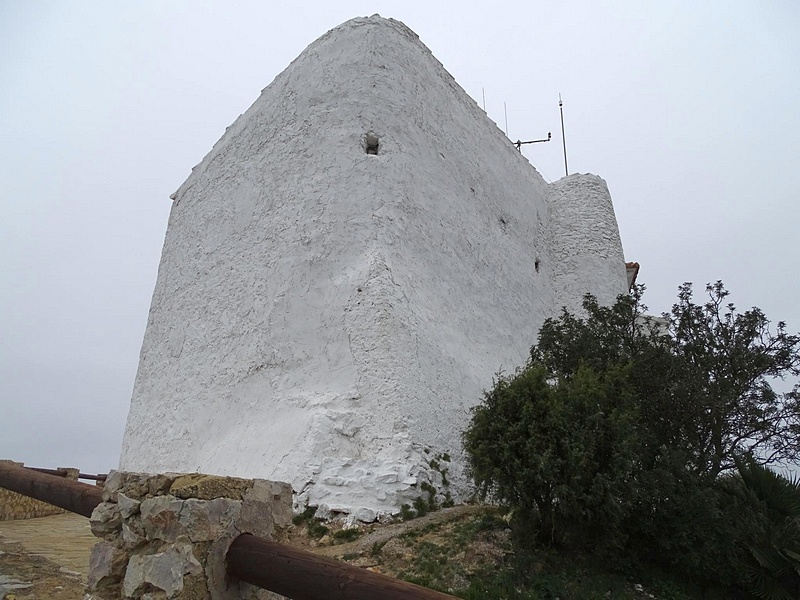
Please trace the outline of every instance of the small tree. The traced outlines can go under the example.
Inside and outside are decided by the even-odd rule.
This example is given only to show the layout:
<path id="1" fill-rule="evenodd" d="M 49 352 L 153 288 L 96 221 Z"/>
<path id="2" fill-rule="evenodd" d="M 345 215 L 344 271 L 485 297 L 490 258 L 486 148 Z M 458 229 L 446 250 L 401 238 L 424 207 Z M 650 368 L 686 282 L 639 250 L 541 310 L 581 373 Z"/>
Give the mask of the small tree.
<path id="1" fill-rule="evenodd" d="M 603 538 L 610 539 L 607 532 L 621 522 L 626 513 L 619 500 L 629 497 L 636 457 L 635 408 L 628 389 L 625 369 L 604 373 L 602 380 L 590 368 L 581 367 L 570 380 L 548 381 L 548 373 L 541 365 L 532 364 L 512 377 L 499 376 L 492 390 L 486 393 L 484 404 L 475 409 L 471 425 L 463 437 L 475 480 L 484 494 L 491 494 L 514 508 L 518 535 L 532 536 L 549 545 L 594 543 Z"/>
<path id="2" fill-rule="evenodd" d="M 729 293 L 720 281 L 705 287 L 710 299 L 702 305 L 693 303 L 691 284 L 687 283 L 679 288 L 678 302 L 666 316 L 675 353 L 686 364 L 687 382 L 694 395 L 694 415 L 697 425 L 694 435 L 695 468 L 714 476 L 726 470 L 734 469 L 736 456 L 746 455 L 759 464 L 770 464 L 779 461 L 795 461 L 800 455 L 800 389 L 797 384 L 792 391 L 782 395 L 773 391 L 772 380 L 800 374 L 800 336 L 786 334 L 786 323 L 779 322 L 775 334 L 769 329 L 770 322 L 761 310 L 755 307 L 743 313 L 737 313 L 733 303 L 725 303 Z"/>

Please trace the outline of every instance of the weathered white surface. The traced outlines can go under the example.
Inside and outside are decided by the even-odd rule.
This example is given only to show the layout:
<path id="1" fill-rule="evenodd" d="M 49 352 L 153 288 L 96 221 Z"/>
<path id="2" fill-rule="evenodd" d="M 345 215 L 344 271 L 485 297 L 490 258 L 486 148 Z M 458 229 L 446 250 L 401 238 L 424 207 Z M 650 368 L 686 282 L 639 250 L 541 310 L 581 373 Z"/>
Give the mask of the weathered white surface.
<path id="1" fill-rule="evenodd" d="M 497 371 L 522 365 L 541 322 L 589 291 L 608 301 L 625 289 L 625 272 L 613 209 L 602 179 L 572 175 L 548 204 L 548 185 L 410 31 L 400 22 L 374 17 L 351 20 L 321 37 L 285 70 L 232 126 L 176 192 L 123 443 L 121 469 L 148 471 L 195 471 L 290 481 L 301 500 L 359 514 L 391 512 L 422 493 L 418 483 L 429 479 L 441 490 L 441 477 L 427 463 L 437 453 L 450 453 L 449 476 L 457 493 L 467 485 L 459 464 L 460 437 L 470 410 Z M 380 139 L 378 156 L 365 152 L 368 131 Z"/>
<path id="2" fill-rule="evenodd" d="M 627 276 L 620 237 L 609 192 L 604 180 L 596 175 L 575 175 L 565 177 L 550 185 L 549 192 L 551 247 L 555 259 L 554 272 L 554 286 L 558 306 L 564 306 L 573 313 L 581 313 L 583 296 L 588 292 L 593 293 L 601 304 L 612 304 L 618 295 L 626 293 L 628 289 Z"/>

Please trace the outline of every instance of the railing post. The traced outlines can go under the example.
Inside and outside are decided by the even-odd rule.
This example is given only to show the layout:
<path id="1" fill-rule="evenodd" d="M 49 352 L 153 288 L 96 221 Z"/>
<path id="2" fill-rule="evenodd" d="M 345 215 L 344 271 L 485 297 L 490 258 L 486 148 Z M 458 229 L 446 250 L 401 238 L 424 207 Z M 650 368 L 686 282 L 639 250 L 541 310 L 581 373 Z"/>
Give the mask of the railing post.
<path id="1" fill-rule="evenodd" d="M 232 579 L 226 571 L 225 558 L 230 543 L 244 531 L 266 538 L 272 537 L 275 526 L 287 526 L 291 520 L 292 489 L 288 484 L 197 474 L 170 474 L 152 475 L 137 473 L 111 472 L 106 481 L 102 503 L 97 506 L 91 518 L 91 527 L 94 534 L 102 539 L 93 547 L 88 578 L 88 599 L 93 600 L 163 598 L 231 600 L 254 597 L 256 590 L 249 583 Z"/>

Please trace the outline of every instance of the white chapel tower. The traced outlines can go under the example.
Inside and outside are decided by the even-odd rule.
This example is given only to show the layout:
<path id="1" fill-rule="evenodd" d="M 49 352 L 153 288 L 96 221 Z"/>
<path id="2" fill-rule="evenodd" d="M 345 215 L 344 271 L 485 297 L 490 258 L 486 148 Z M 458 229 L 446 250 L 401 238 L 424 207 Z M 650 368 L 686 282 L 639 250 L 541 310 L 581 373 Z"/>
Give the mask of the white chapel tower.
<path id="1" fill-rule="evenodd" d="M 602 178 L 574 174 L 549 186 L 412 32 L 400 22 L 375 16 L 350 20 L 316 40 L 269 85 L 251 107 L 237 119 L 175 194 L 127 422 L 120 467 L 131 471 L 193 471 L 290 481 L 303 504 L 322 505 L 369 520 L 421 495 L 425 480 L 443 492 L 443 468 L 454 497 L 468 489 L 460 454 L 460 434 L 496 371 L 523 365 L 542 322 L 565 306 L 575 310 L 586 291 L 608 304 L 627 290 L 624 258 L 610 196 Z"/>

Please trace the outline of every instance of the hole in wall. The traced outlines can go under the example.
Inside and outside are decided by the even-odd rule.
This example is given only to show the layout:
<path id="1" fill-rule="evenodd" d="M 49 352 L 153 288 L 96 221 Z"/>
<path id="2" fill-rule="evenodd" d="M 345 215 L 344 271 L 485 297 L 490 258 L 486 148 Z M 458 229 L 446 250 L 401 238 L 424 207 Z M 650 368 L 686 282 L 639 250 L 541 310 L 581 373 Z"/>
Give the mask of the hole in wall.
<path id="1" fill-rule="evenodd" d="M 540 268 L 541 262 L 539 258 L 536 258 L 534 264 L 535 270 L 537 274 L 540 270 Z"/>
<path id="2" fill-rule="evenodd" d="M 377 155 L 379 150 L 380 143 L 379 138 L 376 134 L 371 131 L 366 133 L 364 138 L 365 148 L 366 153 L 372 155 Z"/>

